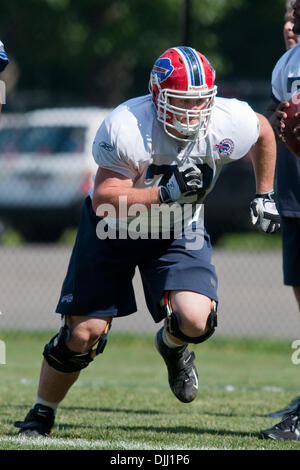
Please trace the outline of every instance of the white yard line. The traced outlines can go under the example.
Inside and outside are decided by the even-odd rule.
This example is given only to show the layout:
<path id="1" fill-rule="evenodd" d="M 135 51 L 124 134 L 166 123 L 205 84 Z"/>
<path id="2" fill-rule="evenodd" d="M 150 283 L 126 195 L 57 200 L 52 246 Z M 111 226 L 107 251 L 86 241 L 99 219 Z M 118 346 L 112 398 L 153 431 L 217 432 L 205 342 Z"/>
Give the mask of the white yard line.
<path id="1" fill-rule="evenodd" d="M 29 445 L 33 447 L 43 448 L 52 447 L 58 447 L 66 449 L 74 448 L 75 449 L 98 449 L 100 448 L 113 451 L 112 446 L 116 449 L 123 450 L 174 450 L 182 451 L 181 450 L 187 451 L 198 450 L 233 450 L 228 448 L 204 447 L 194 448 L 174 446 L 170 447 L 164 446 L 158 447 L 145 443 L 141 443 L 137 441 L 116 441 L 94 440 L 74 439 L 52 438 L 45 438 L 41 437 L 35 438 L 30 438 L 23 436 L 0 436 L 0 443 L 9 443 L 19 445 Z M 235 450 L 247 450 L 242 448 L 234 449 Z M 257 450 L 265 450 L 263 448 Z"/>
<path id="2" fill-rule="evenodd" d="M 229 384 L 219 385 L 211 385 L 199 384 L 199 390 L 221 390 L 229 392 L 238 391 L 264 391 L 276 393 L 281 392 L 288 392 L 293 391 L 289 388 L 269 385 L 261 386 L 234 385 Z M 74 384 L 73 387 L 99 387 L 103 386 L 103 382 L 80 380 Z M 33 385 L 38 384 L 36 380 L 25 378 L 21 378 L 17 383 L 20 385 Z M 135 387 L 135 383 L 130 384 L 130 383 L 125 384 L 123 383 L 114 382 L 109 384 L 115 386 L 128 388 Z M 168 383 L 159 384 L 157 385 L 166 388 L 168 387 Z"/>

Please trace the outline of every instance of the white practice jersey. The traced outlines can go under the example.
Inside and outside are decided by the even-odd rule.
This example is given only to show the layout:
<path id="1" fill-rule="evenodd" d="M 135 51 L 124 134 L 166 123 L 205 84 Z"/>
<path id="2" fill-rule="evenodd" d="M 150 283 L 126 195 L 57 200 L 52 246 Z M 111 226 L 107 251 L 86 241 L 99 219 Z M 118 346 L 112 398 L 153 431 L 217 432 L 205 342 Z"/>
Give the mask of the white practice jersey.
<path id="1" fill-rule="evenodd" d="M 278 61 L 273 70 L 272 75 L 272 92 L 277 101 L 289 101 L 294 93 L 298 91 L 300 87 L 300 43 L 299 43 L 291 49 L 284 53 Z"/>
<path id="2" fill-rule="evenodd" d="M 200 194 L 179 199 L 177 205 L 193 207 L 192 213 L 188 210 L 184 216 L 186 225 L 199 220 L 202 216 L 201 206 L 205 197 L 212 189 L 224 164 L 244 157 L 259 138 L 259 122 L 255 113 L 247 103 L 234 99 L 216 98 L 208 134 L 206 138 L 185 143 L 167 136 L 157 118 L 151 95 L 148 95 L 132 99 L 118 106 L 102 123 L 96 135 L 93 145 L 93 155 L 96 162 L 100 167 L 119 173 L 132 180 L 134 188 L 146 188 L 165 185 L 176 167 L 191 162 L 195 164 L 201 169 L 203 176 L 203 190 Z M 158 205 L 145 215 L 145 225 L 140 230 L 147 231 L 150 216 L 152 224 L 156 211 L 160 212 L 162 205 Z M 157 222 L 156 230 L 161 230 L 160 223 Z M 108 223 L 113 225 L 113 220 L 108 217 Z M 155 221 L 151 227 L 151 231 L 155 230 Z M 176 224 L 176 215 L 173 223 Z"/>

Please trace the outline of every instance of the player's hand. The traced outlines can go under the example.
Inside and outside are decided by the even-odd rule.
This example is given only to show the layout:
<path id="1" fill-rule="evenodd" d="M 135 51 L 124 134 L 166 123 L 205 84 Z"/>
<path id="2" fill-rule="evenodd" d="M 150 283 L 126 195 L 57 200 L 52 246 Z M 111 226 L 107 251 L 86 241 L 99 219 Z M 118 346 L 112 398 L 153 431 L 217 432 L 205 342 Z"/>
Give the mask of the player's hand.
<path id="1" fill-rule="evenodd" d="M 277 233 L 280 229 L 280 218 L 273 198 L 274 192 L 270 191 L 271 192 L 260 194 L 256 194 L 255 199 L 251 202 L 250 206 L 250 210 L 252 223 L 263 231 L 267 233 Z"/>
<path id="2" fill-rule="evenodd" d="M 159 196 L 162 203 L 174 202 L 184 196 L 188 196 L 194 194 L 203 190 L 203 176 L 201 170 L 195 165 L 191 163 L 188 163 L 180 167 L 177 167 L 165 186 L 161 186 Z"/>
<path id="3" fill-rule="evenodd" d="M 291 130 L 292 132 L 295 136 L 298 141 L 300 141 L 300 124 L 297 125 Z M 300 121 L 300 113 L 298 112 L 296 113 L 295 113 L 294 117 Z"/>
<path id="4" fill-rule="evenodd" d="M 270 117 L 269 121 L 274 131 L 277 138 L 282 142 L 284 142 L 284 132 L 285 126 L 284 119 L 288 118 L 287 117 L 287 113 L 286 115 L 285 109 L 289 107 L 291 105 L 287 102 L 280 102 L 275 111 L 271 117 Z"/>
<path id="5" fill-rule="evenodd" d="M 285 143 L 285 138 L 284 133 L 286 125 L 284 121 L 287 117 L 287 113 L 284 110 L 291 106 L 289 102 L 281 102 L 278 106 L 273 114 L 270 118 L 269 121 L 273 129 L 278 140 Z M 292 131 L 298 140 L 300 140 L 300 125 L 293 127 Z M 300 118 L 300 114 L 299 112 L 294 115 L 295 118 Z"/>

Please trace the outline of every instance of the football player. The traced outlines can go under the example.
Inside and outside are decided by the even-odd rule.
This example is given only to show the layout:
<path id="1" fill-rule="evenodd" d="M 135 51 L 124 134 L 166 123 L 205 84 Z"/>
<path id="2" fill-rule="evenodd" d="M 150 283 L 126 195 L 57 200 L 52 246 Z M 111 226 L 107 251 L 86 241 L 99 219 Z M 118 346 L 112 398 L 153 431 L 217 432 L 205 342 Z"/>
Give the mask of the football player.
<path id="1" fill-rule="evenodd" d="M 300 35 L 295 33 L 293 30 L 294 26 L 293 17 L 293 11 L 292 7 L 294 3 L 294 0 L 288 0 L 286 6 L 286 12 L 284 18 L 283 37 L 286 50 L 288 50 L 295 46 L 300 40 Z"/>
<path id="2" fill-rule="evenodd" d="M 217 98 L 214 69 L 204 55 L 192 48 L 183 46 L 169 48 L 155 62 L 150 75 L 149 94 L 126 101 L 109 114 L 100 126 L 93 143 L 93 156 L 99 167 L 96 176 L 92 194 L 86 199 L 82 212 L 76 240 L 56 310 L 64 319 L 59 333 L 46 344 L 37 397 L 24 421 L 15 423 L 23 435 L 48 435 L 53 425 L 57 407 L 81 372 L 104 348 L 112 321 L 136 311 L 132 280 L 136 266 L 140 270 L 147 305 L 155 323 L 163 322 L 155 337 L 155 344 L 167 367 L 169 385 L 176 398 L 185 403 L 193 402 L 198 392 L 198 374 L 194 363 L 195 355 L 188 348 L 188 343 L 199 344 L 211 337 L 217 325 L 217 274 L 211 261 L 212 249 L 209 237 L 204 228 L 202 204 L 206 196 L 213 188 L 223 166 L 242 157 L 251 151 L 256 179 L 256 192 L 251 208 L 253 222 L 265 232 L 273 233 L 279 229 L 279 218 L 272 195 L 276 152 L 276 144 L 272 129 L 266 118 L 254 112 L 247 103 L 232 99 Z M 169 217 L 172 208 L 171 223 Z"/>
<path id="3" fill-rule="evenodd" d="M 289 106 L 288 102 L 292 96 L 300 88 L 300 0 L 287 2 L 287 9 L 285 17 L 284 36 L 287 52 L 279 59 L 272 73 L 272 100 L 266 114 L 270 121 L 277 137 L 281 142 L 278 147 L 277 160 L 277 204 L 281 219 L 281 226 L 283 253 L 283 264 L 284 284 L 292 286 L 297 303 L 300 309 L 300 186 L 300 159 L 291 153 L 284 144 L 284 124 L 283 120 L 286 116 L 285 109 Z M 260 436 L 265 439 L 271 439 L 300 440 L 300 396 L 292 400 L 288 406 L 268 416 L 276 418 L 284 418 L 281 422 L 270 428 L 260 432 Z"/>

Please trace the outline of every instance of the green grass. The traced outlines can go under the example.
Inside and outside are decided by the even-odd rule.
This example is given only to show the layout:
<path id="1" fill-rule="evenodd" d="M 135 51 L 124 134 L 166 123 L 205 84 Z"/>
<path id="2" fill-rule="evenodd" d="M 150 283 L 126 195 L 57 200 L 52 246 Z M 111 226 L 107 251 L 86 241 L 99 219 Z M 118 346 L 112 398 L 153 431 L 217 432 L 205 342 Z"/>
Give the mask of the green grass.
<path id="1" fill-rule="evenodd" d="M 152 336 L 132 336 L 111 332 L 106 350 L 84 371 L 59 408 L 54 429 L 50 438 L 23 441 L 16 438 L 17 430 L 13 425 L 14 421 L 23 419 L 36 395 L 43 346 L 50 338 L 50 332 L 35 333 L 9 332 L 2 331 L 0 337 L 6 344 L 6 365 L 0 365 L 0 394 L 1 418 L 0 449 L 152 449 L 177 449 L 206 448 L 255 450 L 260 449 L 300 449 L 300 443 L 258 440 L 257 432 L 277 422 L 265 416 L 270 412 L 280 408 L 299 394 L 299 368 L 291 363 L 292 350 L 289 341 L 214 338 L 203 344 L 189 348 L 195 350 L 200 387 L 197 399 L 191 404 L 179 403 L 168 388 L 166 368 L 155 349 Z"/>
<path id="2" fill-rule="evenodd" d="M 0 235 L 0 245 L 8 246 L 12 247 L 17 246 L 24 244 L 24 240 L 21 234 L 18 232 L 12 229 L 7 229 L 1 234 Z"/>
<path id="3" fill-rule="evenodd" d="M 219 248 L 238 251 L 237 250 L 251 251 L 281 250 L 282 246 L 281 235 L 279 234 L 267 234 L 259 232 L 250 232 L 248 233 L 239 233 L 227 234 L 221 237 L 216 246 Z"/>
<path id="4" fill-rule="evenodd" d="M 274 234 L 270 235 L 255 231 L 254 232 L 238 233 L 230 233 L 226 234 L 219 239 L 215 247 L 224 249 L 233 250 L 259 251 L 266 250 L 281 250 L 281 234 Z M 21 246 L 27 243 L 26 242 L 20 233 L 12 229 L 8 229 L 0 235 L 0 246 Z M 68 228 L 62 234 L 58 242 L 60 244 L 69 246 L 73 246 L 76 237 L 77 229 L 75 228 Z"/>

